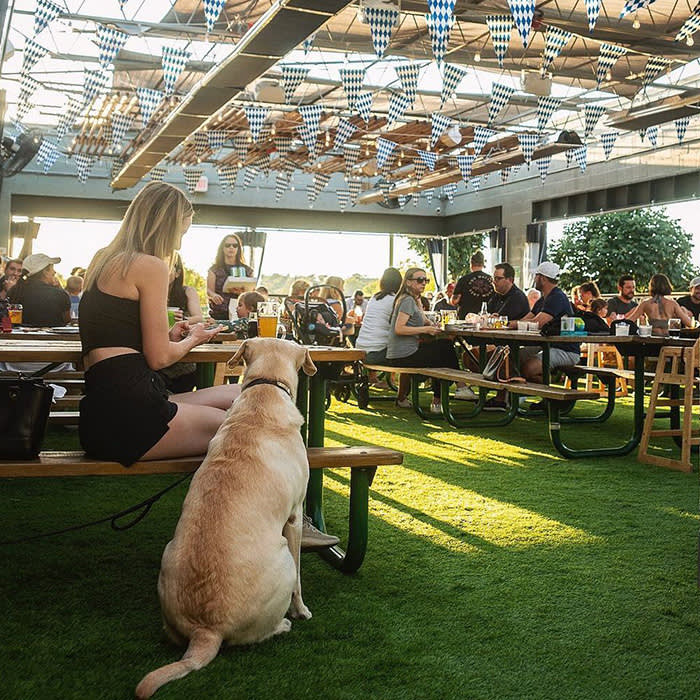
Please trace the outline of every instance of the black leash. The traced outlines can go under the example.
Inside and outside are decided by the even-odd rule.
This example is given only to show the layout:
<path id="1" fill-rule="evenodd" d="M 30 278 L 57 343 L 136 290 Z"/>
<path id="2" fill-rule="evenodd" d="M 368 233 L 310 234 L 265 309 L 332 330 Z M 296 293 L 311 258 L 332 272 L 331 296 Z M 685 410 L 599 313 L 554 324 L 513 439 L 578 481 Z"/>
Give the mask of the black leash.
<path id="1" fill-rule="evenodd" d="M 155 502 L 168 492 L 192 476 L 192 473 L 188 473 L 175 482 L 141 502 L 117 513 L 94 521 L 54 531 L 10 541 L 0 541 L 0 546 L 14 545 L 83 529 L 110 521 L 111 528 L 116 531 L 126 531 L 140 522 L 147 516 Z M 133 513 L 137 514 L 133 519 L 124 525 L 118 524 L 119 520 Z"/>

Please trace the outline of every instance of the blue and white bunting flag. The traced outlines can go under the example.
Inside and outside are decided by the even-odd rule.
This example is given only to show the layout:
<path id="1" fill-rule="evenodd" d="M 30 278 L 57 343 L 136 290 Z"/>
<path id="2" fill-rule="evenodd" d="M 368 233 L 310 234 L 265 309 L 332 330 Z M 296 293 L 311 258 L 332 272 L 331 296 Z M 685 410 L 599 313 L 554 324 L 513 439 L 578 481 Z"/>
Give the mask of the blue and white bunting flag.
<path id="1" fill-rule="evenodd" d="M 184 70 L 191 55 L 187 50 L 165 45 L 162 50 L 162 63 L 164 90 L 167 97 L 174 93 L 176 83 Z"/>
<path id="2" fill-rule="evenodd" d="M 22 101 L 17 104 L 14 121 L 18 123 L 22 123 L 27 115 L 36 105 L 33 104 L 27 101 Z"/>
<path id="3" fill-rule="evenodd" d="M 45 174 L 51 169 L 58 159 L 60 155 L 60 151 L 56 146 L 45 141 L 43 141 L 40 148 L 46 146 L 45 152 L 41 162 L 43 162 L 43 172 Z"/>
<path id="4" fill-rule="evenodd" d="M 605 160 L 608 160 L 613 149 L 618 136 L 620 132 L 608 132 L 600 135 L 600 140 L 605 156 Z M 567 151 L 568 156 L 572 151 Z"/>
<path id="5" fill-rule="evenodd" d="M 571 32 L 567 31 L 555 26 L 549 26 L 546 31 L 545 36 L 545 46 L 543 56 L 543 61 L 541 69 L 544 72 L 548 71 L 553 62 L 560 54 L 563 49 L 573 36 Z"/>
<path id="6" fill-rule="evenodd" d="M 508 0 L 508 4 L 512 13 L 514 22 L 517 29 L 521 36 L 524 48 L 527 48 L 535 10 L 535 0 Z"/>
<path id="7" fill-rule="evenodd" d="M 193 136 L 193 143 L 194 149 L 198 159 L 202 158 L 209 148 L 208 136 L 206 132 L 200 132 L 195 132 Z"/>
<path id="8" fill-rule="evenodd" d="M 149 173 L 150 181 L 159 182 L 163 181 L 167 172 L 167 167 L 163 166 L 156 166 L 151 169 Z"/>
<path id="9" fill-rule="evenodd" d="M 500 180 L 501 184 L 506 184 L 508 181 L 509 177 L 511 173 L 511 167 L 506 167 L 501 169 L 500 174 Z"/>
<path id="10" fill-rule="evenodd" d="M 378 168 L 381 169 L 388 163 L 396 147 L 396 143 L 387 139 L 380 137 L 377 140 L 377 152 L 376 159 Z"/>
<path id="11" fill-rule="evenodd" d="M 286 171 L 282 170 L 277 173 L 275 180 L 275 202 L 279 201 L 286 192 L 289 186 L 291 178 L 290 174 Z"/>
<path id="12" fill-rule="evenodd" d="M 410 101 L 410 107 L 414 106 L 417 91 L 419 75 L 422 65 L 414 62 L 415 63 L 403 63 L 399 64 L 394 67 L 401 84 L 403 91 Z"/>
<path id="13" fill-rule="evenodd" d="M 474 192 L 478 192 L 480 190 L 481 184 L 481 176 L 474 176 L 476 177 L 472 177 L 469 181 L 469 185 L 470 185 Z"/>
<path id="14" fill-rule="evenodd" d="M 686 39 L 691 36 L 700 29 L 700 3 L 698 3 L 691 14 L 686 20 L 678 32 L 674 40 L 677 42 Z"/>
<path id="15" fill-rule="evenodd" d="M 56 134 L 56 139 L 60 141 L 74 124 L 78 116 L 82 110 L 82 104 L 77 100 L 73 98 L 70 98 L 68 104 L 62 114 L 57 127 Z"/>
<path id="16" fill-rule="evenodd" d="M 690 122 L 690 117 L 686 116 L 678 119 L 674 121 L 677 137 L 679 142 L 682 142 L 685 136 L 688 127 Z"/>
<path id="17" fill-rule="evenodd" d="M 524 158 L 526 164 L 530 164 L 536 146 L 539 140 L 539 134 L 528 132 L 518 134 L 518 138 Z"/>
<path id="18" fill-rule="evenodd" d="M 313 33 L 302 42 L 302 47 L 305 54 L 309 54 L 308 53 L 312 47 L 316 37 L 316 33 Z"/>
<path id="19" fill-rule="evenodd" d="M 347 97 L 348 109 L 354 110 L 364 81 L 365 69 L 353 67 L 351 68 L 341 68 L 339 72 L 342 85 Z"/>
<path id="20" fill-rule="evenodd" d="M 430 171 L 434 171 L 437 159 L 437 153 L 428 151 L 418 150 L 417 153 L 420 159 L 426 166 Z"/>
<path id="21" fill-rule="evenodd" d="M 110 170 L 110 182 L 116 179 L 116 178 L 121 171 L 124 165 L 124 161 L 121 157 L 116 157 L 112 159 Z"/>
<path id="22" fill-rule="evenodd" d="M 113 112 L 111 120 L 111 146 L 114 150 L 120 146 L 122 141 L 131 127 L 133 120 L 133 116 L 130 114 L 125 114 L 118 112 Z"/>
<path id="23" fill-rule="evenodd" d="M 41 32 L 47 25 L 62 13 L 64 9 L 50 0 L 38 0 L 35 12 L 34 13 L 34 34 L 35 36 Z"/>
<path id="24" fill-rule="evenodd" d="M 28 102 L 37 89 L 41 87 L 40 83 L 28 74 L 24 74 L 20 80 L 20 88 L 18 102 Z"/>
<path id="25" fill-rule="evenodd" d="M 359 195 L 362 189 L 362 180 L 353 178 L 352 179 L 346 180 L 350 194 L 351 203 L 355 206 Z"/>
<path id="26" fill-rule="evenodd" d="M 542 96 L 538 98 L 537 108 L 538 126 L 538 132 L 542 132 L 553 115 L 562 103 L 562 99 L 549 96 Z"/>
<path id="27" fill-rule="evenodd" d="M 327 185 L 330 179 L 330 173 L 318 172 L 313 175 L 313 182 L 307 190 L 308 201 L 313 204 L 316 200 L 319 194 Z"/>
<path id="28" fill-rule="evenodd" d="M 235 165 L 225 164 L 217 167 L 217 172 L 220 184 L 220 185 L 224 191 L 228 188 L 232 191 L 234 190 L 239 170 Z"/>
<path id="29" fill-rule="evenodd" d="M 444 57 L 449 40 L 451 30 L 455 21 L 454 12 L 456 0 L 428 0 L 428 4 L 429 12 L 426 16 L 426 20 L 427 26 L 431 40 L 432 49 L 435 60 L 440 64 Z"/>
<path id="30" fill-rule="evenodd" d="M 427 166 L 425 162 L 419 157 L 414 160 L 414 171 L 413 175 L 416 180 L 420 181 L 424 176 L 427 170 Z"/>
<path id="31" fill-rule="evenodd" d="M 22 57 L 21 75 L 28 74 L 38 61 L 40 60 L 48 54 L 48 50 L 30 38 L 25 39 Z"/>
<path id="32" fill-rule="evenodd" d="M 585 0 L 586 11 L 588 20 L 589 28 L 589 32 L 593 32 L 600 12 L 601 0 Z"/>
<path id="33" fill-rule="evenodd" d="M 74 159 L 76 164 L 78 179 L 81 184 L 85 184 L 94 165 L 97 159 L 96 156 L 92 156 L 80 154 L 75 154 Z"/>
<path id="34" fill-rule="evenodd" d="M 585 122 L 584 137 L 587 138 L 591 135 L 598 122 L 605 111 L 605 107 L 597 104 L 588 104 L 584 106 Z"/>
<path id="35" fill-rule="evenodd" d="M 406 95 L 402 93 L 393 93 L 390 98 L 387 119 L 389 124 L 393 124 L 403 117 L 411 102 L 410 98 Z"/>
<path id="36" fill-rule="evenodd" d="M 267 177 L 270 172 L 270 156 L 267 151 L 263 151 L 255 160 L 253 164 L 263 175 Z"/>
<path id="37" fill-rule="evenodd" d="M 596 72 L 596 79 L 597 87 L 600 88 L 601 84 L 607 80 L 607 75 L 614 65 L 621 57 L 627 53 L 627 49 L 621 46 L 606 43 L 602 43 L 599 50 L 599 54 Z"/>
<path id="38" fill-rule="evenodd" d="M 507 15 L 487 15 L 486 20 L 491 38 L 494 51 L 497 58 L 499 67 L 503 68 L 503 61 L 509 46 L 513 24 L 513 19 L 512 15 Z"/>
<path id="39" fill-rule="evenodd" d="M 46 157 L 50 155 L 54 151 L 58 148 L 53 144 L 45 139 L 41 143 L 36 155 L 36 159 L 37 163 L 43 163 Z"/>
<path id="40" fill-rule="evenodd" d="M 243 182 L 243 189 L 247 189 L 252 183 L 259 173 L 256 167 L 250 165 L 245 170 Z"/>
<path id="41" fill-rule="evenodd" d="M 434 194 L 434 188 L 430 188 L 432 189 L 425 190 L 424 193 L 426 200 L 429 205 L 432 201 Z"/>
<path id="42" fill-rule="evenodd" d="M 460 83 L 467 73 L 467 69 L 461 66 L 453 64 L 445 63 L 443 71 L 443 83 L 442 87 L 440 109 L 442 109 L 446 101 L 451 98 Z"/>
<path id="43" fill-rule="evenodd" d="M 244 111 L 249 124 L 250 132 L 254 142 L 257 142 L 260 136 L 263 125 L 270 111 L 270 108 L 256 106 L 252 105 L 253 106 L 245 106 Z"/>
<path id="44" fill-rule="evenodd" d="M 83 106 L 89 106 L 95 98 L 106 90 L 109 75 L 99 70 L 84 70 L 84 77 L 83 100 Z"/>
<path id="45" fill-rule="evenodd" d="M 579 168 L 582 173 L 586 171 L 587 163 L 587 144 L 583 144 L 583 145 L 573 151 L 573 155 L 576 162 Z"/>
<path id="46" fill-rule="evenodd" d="M 297 88 L 303 83 L 309 72 L 310 68 L 303 66 L 282 65 L 281 69 L 282 73 L 282 80 L 286 104 L 292 104 L 294 98 L 294 94 Z"/>
<path id="47" fill-rule="evenodd" d="M 118 53 L 125 44 L 130 35 L 98 23 L 96 33 L 96 37 L 98 48 L 98 57 L 100 65 L 103 69 L 107 69 L 113 62 Z"/>
<path id="48" fill-rule="evenodd" d="M 394 27 L 398 24 L 399 13 L 398 9 L 392 8 L 382 8 L 370 6 L 365 6 L 364 9 L 365 16 L 369 25 L 375 52 L 379 59 L 384 58 L 384 54 L 390 42 Z"/>
<path id="49" fill-rule="evenodd" d="M 657 147 L 659 127 L 655 124 L 647 129 L 646 135 L 653 148 Z"/>
<path id="50" fill-rule="evenodd" d="M 183 167 L 183 173 L 185 181 L 186 186 L 191 195 L 195 192 L 196 186 L 200 178 L 203 174 L 203 169 L 199 168 L 189 168 Z"/>
<path id="51" fill-rule="evenodd" d="M 408 201 L 409 201 L 410 195 L 398 195 L 398 197 L 397 197 L 400 209 L 403 209 Z"/>
<path id="52" fill-rule="evenodd" d="M 475 154 L 464 154 L 462 155 L 457 155 L 456 158 L 457 163 L 461 176 L 465 183 L 467 184 L 472 175 L 472 168 L 475 158 Z"/>
<path id="53" fill-rule="evenodd" d="M 494 136 L 496 132 L 492 129 L 486 128 L 480 125 L 476 125 L 474 128 L 474 136 L 473 140 L 474 146 L 474 152 L 476 156 L 480 155 L 488 140 Z"/>
<path id="54" fill-rule="evenodd" d="M 643 142 L 646 136 L 647 129 L 645 128 L 643 128 L 639 130 L 640 141 Z"/>
<path id="55" fill-rule="evenodd" d="M 282 159 L 286 158 L 290 150 L 292 142 L 292 138 L 287 136 L 275 136 L 273 140 L 274 145 L 279 158 Z"/>
<path id="56" fill-rule="evenodd" d="M 535 163 L 538 169 L 542 182 L 543 183 L 545 182 L 552 160 L 552 155 L 547 155 L 547 156 L 537 159 Z"/>
<path id="57" fill-rule="evenodd" d="M 652 56 L 647 62 L 643 74 L 643 89 L 645 89 L 653 82 L 656 77 L 667 69 L 671 65 L 672 61 L 662 56 Z"/>
<path id="58" fill-rule="evenodd" d="M 506 105 L 515 91 L 515 88 L 507 85 L 496 83 L 492 83 L 492 97 L 488 109 L 488 126 L 492 125 L 494 121 Z"/>
<path id="59" fill-rule="evenodd" d="M 656 1 L 654 0 L 626 0 L 625 4 L 621 12 L 620 17 L 621 18 L 625 16 L 642 8 L 646 7 Z"/>
<path id="60" fill-rule="evenodd" d="M 247 159 L 248 153 L 248 145 L 249 147 L 248 139 L 246 135 L 242 133 L 239 133 L 234 136 L 233 141 L 234 148 L 236 155 L 238 161 L 243 162 Z"/>
<path id="61" fill-rule="evenodd" d="M 349 177 L 353 168 L 358 161 L 361 153 L 360 146 L 355 144 L 346 144 L 343 148 L 344 166 L 344 170 L 346 177 Z"/>
<path id="62" fill-rule="evenodd" d="M 204 8 L 204 13 L 208 32 L 214 31 L 216 23 L 225 4 L 225 0 L 203 0 Z"/>
<path id="63" fill-rule="evenodd" d="M 454 196 L 458 185 L 454 182 L 447 184 L 443 186 L 443 193 L 447 198 L 450 204 L 454 204 Z"/>
<path id="64" fill-rule="evenodd" d="M 350 202 L 350 190 L 342 188 L 336 191 L 340 211 L 344 212 Z"/>
<path id="65" fill-rule="evenodd" d="M 149 88 L 137 87 L 136 90 L 141 116 L 143 126 L 147 126 L 163 99 L 163 92 Z"/>
<path id="66" fill-rule="evenodd" d="M 315 136 L 305 122 L 301 122 L 296 127 L 299 136 L 307 148 L 308 158 L 311 162 L 315 161 L 317 156 L 317 147 L 318 137 L 317 139 L 318 131 Z"/>
<path id="67" fill-rule="evenodd" d="M 453 121 L 450 117 L 443 115 L 438 112 L 433 112 L 431 116 L 432 127 L 431 128 L 431 133 L 430 148 L 434 147 L 441 135 L 452 125 Z"/>
<path id="68" fill-rule="evenodd" d="M 335 136 L 334 145 L 334 149 L 340 149 L 353 134 L 356 130 L 356 127 L 348 119 L 341 117 L 339 121 Z"/>
<path id="69" fill-rule="evenodd" d="M 214 153 L 221 149 L 230 136 L 228 131 L 224 130 L 213 130 L 207 132 L 208 144 L 209 149 Z"/>
<path id="70" fill-rule="evenodd" d="M 371 92 L 364 92 L 358 97 L 355 106 L 357 111 L 365 122 L 369 122 L 371 115 L 373 96 Z"/>
<path id="71" fill-rule="evenodd" d="M 303 105 L 298 108 L 300 114 L 307 129 L 304 141 L 310 151 L 315 147 L 319 130 L 320 121 L 322 114 L 322 107 L 318 104 Z"/>

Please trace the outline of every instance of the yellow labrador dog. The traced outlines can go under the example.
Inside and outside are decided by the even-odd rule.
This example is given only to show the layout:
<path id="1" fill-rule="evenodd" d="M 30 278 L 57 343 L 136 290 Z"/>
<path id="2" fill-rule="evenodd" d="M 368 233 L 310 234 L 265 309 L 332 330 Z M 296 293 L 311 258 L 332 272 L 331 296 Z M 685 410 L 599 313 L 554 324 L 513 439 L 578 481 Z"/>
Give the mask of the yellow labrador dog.
<path id="1" fill-rule="evenodd" d="M 228 364 L 246 362 L 241 394 L 210 444 L 206 458 L 193 477 L 173 539 L 164 548 L 158 585 L 158 590 L 166 634 L 175 642 L 189 645 L 182 659 L 147 674 L 135 689 L 137 698 L 149 698 L 161 685 L 204 667 L 216 657 L 222 643 L 250 644 L 290 630 L 292 624 L 284 615 L 306 620 L 312 616 L 302 599 L 299 562 L 302 525 L 302 506 L 308 479 L 308 462 L 300 431 L 303 420 L 295 404 L 299 369 L 312 376 L 316 371 L 307 349 L 289 341 L 264 338 L 245 340 Z"/>

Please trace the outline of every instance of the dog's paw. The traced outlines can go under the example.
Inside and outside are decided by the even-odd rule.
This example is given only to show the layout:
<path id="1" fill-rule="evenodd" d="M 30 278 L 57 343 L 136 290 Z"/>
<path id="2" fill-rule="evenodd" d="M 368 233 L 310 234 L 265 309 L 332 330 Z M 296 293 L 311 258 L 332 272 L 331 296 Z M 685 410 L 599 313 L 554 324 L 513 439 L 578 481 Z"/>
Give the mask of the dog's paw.
<path id="1" fill-rule="evenodd" d="M 309 620 L 312 616 L 311 611 L 303 603 L 300 605 L 296 605 L 290 606 L 289 613 L 290 617 L 294 619 Z"/>

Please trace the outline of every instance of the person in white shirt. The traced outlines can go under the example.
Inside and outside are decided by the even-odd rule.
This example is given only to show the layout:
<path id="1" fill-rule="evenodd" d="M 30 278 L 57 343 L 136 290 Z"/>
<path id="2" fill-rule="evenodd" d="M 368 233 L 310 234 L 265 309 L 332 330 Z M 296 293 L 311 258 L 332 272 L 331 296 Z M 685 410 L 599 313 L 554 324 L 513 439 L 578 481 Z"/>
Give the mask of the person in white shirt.
<path id="1" fill-rule="evenodd" d="M 366 351 L 366 362 L 370 364 L 382 364 L 386 359 L 386 352 L 390 331 L 390 319 L 396 293 L 401 286 L 402 278 L 401 273 L 395 268 L 390 267 L 385 270 L 380 280 L 380 290 L 369 301 L 363 317 L 363 322 L 357 338 L 356 348 Z"/>

